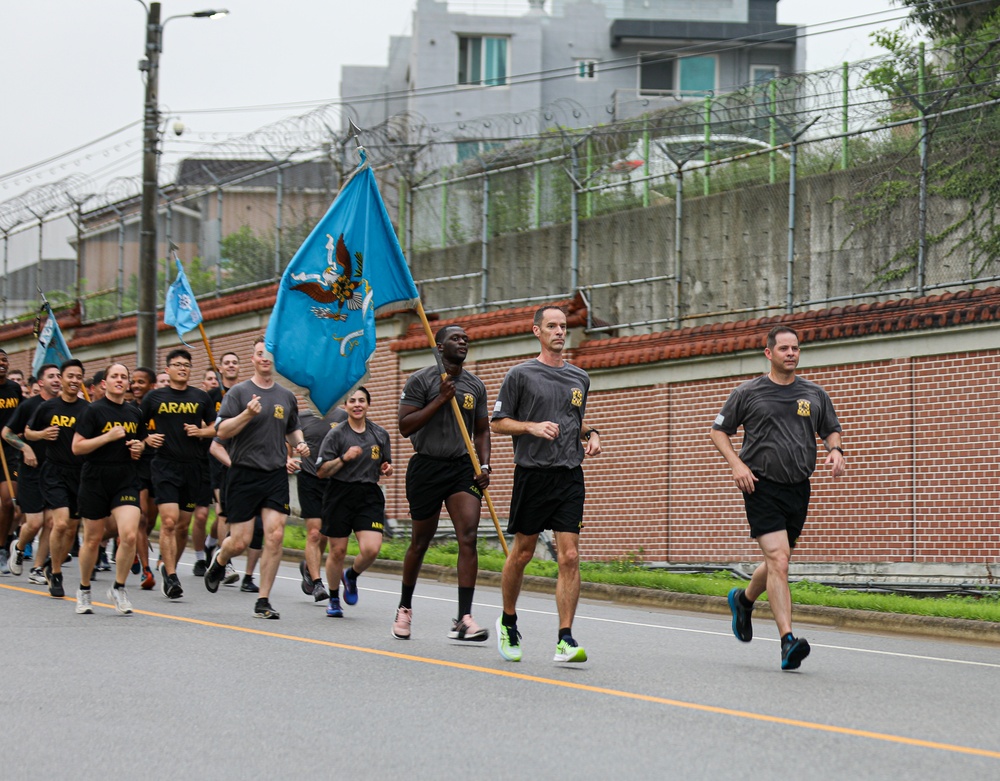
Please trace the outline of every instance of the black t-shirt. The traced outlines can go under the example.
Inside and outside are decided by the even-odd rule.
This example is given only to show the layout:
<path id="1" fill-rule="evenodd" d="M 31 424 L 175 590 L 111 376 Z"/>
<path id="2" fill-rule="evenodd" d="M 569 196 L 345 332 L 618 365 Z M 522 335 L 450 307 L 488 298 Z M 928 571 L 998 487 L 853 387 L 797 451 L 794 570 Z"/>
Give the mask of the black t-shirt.
<path id="1" fill-rule="evenodd" d="M 70 402 L 63 401 L 62 395 L 41 403 L 28 425 L 33 431 L 41 431 L 53 425 L 59 426 L 59 434 L 57 439 L 53 441 L 46 440 L 46 459 L 55 463 L 68 466 L 78 466 L 82 464 L 82 459 L 72 453 L 72 442 L 77 423 L 90 404 L 84 400 L 78 398 Z"/>
<path id="2" fill-rule="evenodd" d="M 149 433 L 163 434 L 165 438 L 162 446 L 156 450 L 155 457 L 178 462 L 190 462 L 207 459 L 207 444 L 211 441 L 206 438 L 188 436 L 184 429 L 185 423 L 201 427 L 216 420 L 216 408 L 205 391 L 189 386 L 182 391 L 167 387 L 154 389 L 145 395 L 141 407 L 143 420 Z"/>
<path id="3" fill-rule="evenodd" d="M 126 437 L 104 444 L 82 458 L 87 462 L 105 464 L 134 463 L 127 442 L 136 439 L 145 439 L 146 433 L 140 410 L 134 404 L 126 403 L 117 404 L 105 397 L 92 403 L 80 417 L 75 431 L 86 439 L 92 439 L 107 432 L 117 425 L 121 425 L 126 431 Z"/>
<path id="4" fill-rule="evenodd" d="M 221 407 L 222 401 L 224 397 L 224 393 L 228 393 L 232 388 L 222 386 L 218 386 L 206 391 L 214 405 L 214 408 L 217 414 Z"/>
<path id="5" fill-rule="evenodd" d="M 148 462 L 155 456 L 156 449 L 148 446 L 145 447 L 139 460 L 141 461 Z M 140 420 L 143 420 L 144 431 L 145 429 L 145 422 L 142 418 L 141 411 L 141 405 L 140 401 L 134 399 L 127 402 L 126 403 L 134 407 L 139 414 Z"/>
<path id="6" fill-rule="evenodd" d="M 45 400 L 39 394 L 23 400 L 17 407 L 14 413 L 5 425 L 10 428 L 11 432 L 24 439 L 24 431 L 36 410 Z M 32 449 L 40 466 L 44 458 L 45 448 L 45 439 L 27 443 Z M 32 468 L 25 465 L 24 468 Z"/>
<path id="7" fill-rule="evenodd" d="M 4 426 L 8 426 L 11 419 L 22 400 L 22 387 L 17 383 L 9 379 L 0 385 L 0 430 Z M 3 442 L 4 453 L 8 460 L 18 456 L 18 451 L 5 442 Z"/>

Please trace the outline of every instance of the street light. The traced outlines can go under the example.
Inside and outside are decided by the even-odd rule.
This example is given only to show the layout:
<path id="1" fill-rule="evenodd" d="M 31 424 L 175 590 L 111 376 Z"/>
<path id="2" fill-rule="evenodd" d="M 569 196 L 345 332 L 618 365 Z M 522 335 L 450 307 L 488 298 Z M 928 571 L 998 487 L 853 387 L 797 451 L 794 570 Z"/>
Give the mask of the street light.
<path id="1" fill-rule="evenodd" d="M 156 216 L 159 127 L 158 94 L 158 79 L 159 57 L 162 51 L 163 29 L 168 21 L 178 18 L 216 18 L 228 14 L 227 10 L 207 10 L 169 17 L 160 23 L 161 2 L 151 2 L 147 10 L 146 43 L 146 58 L 139 63 L 139 70 L 146 73 L 143 137 L 142 195 L 140 221 L 140 237 L 138 279 L 137 326 L 137 365 L 156 367 Z M 145 7 L 144 0 L 137 0 Z"/>

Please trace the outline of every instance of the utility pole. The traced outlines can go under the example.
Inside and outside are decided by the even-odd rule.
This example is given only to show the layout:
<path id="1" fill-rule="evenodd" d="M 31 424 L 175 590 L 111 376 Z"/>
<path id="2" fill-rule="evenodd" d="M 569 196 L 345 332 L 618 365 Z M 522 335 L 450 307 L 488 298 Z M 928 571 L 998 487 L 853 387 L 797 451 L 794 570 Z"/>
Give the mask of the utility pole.
<path id="1" fill-rule="evenodd" d="M 160 2 L 151 2 L 147 16 L 146 39 L 146 57 L 139 65 L 139 69 L 146 72 L 146 83 L 144 107 L 142 189 L 138 278 L 137 327 L 136 339 L 137 365 L 156 367 L 156 217 L 159 115 L 158 106 L 158 71 L 162 37 L 162 27 L 160 23 Z"/>

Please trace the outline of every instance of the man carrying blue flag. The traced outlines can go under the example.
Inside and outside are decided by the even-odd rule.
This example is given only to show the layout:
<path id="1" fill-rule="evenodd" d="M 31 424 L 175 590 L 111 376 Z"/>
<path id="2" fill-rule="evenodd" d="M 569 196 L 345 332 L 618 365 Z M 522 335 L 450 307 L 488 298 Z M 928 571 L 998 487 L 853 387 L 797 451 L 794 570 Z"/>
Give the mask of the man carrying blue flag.
<path id="1" fill-rule="evenodd" d="M 274 368 L 287 378 L 308 389 L 317 408 L 324 414 L 364 380 L 368 362 L 375 349 L 375 313 L 411 307 L 419 297 L 378 189 L 374 176 L 361 150 L 361 164 L 328 211 L 295 254 L 280 281 L 275 307 L 265 335 L 266 347 L 274 356 Z"/>

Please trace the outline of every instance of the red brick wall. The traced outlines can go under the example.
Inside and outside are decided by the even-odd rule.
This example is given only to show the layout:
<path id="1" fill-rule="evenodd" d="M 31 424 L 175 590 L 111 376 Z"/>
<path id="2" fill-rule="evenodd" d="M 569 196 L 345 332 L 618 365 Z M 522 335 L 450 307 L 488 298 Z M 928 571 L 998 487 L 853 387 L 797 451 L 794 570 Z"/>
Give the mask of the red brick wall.
<path id="1" fill-rule="evenodd" d="M 810 517 L 795 558 L 801 562 L 940 562 L 989 565 L 1000 559 L 1000 486 L 997 479 L 1000 445 L 994 422 L 1000 418 L 996 379 L 1000 370 L 1000 350 L 809 369 L 809 344 L 804 348 L 802 375 L 821 384 L 830 392 L 843 425 L 848 474 L 835 482 L 821 463 L 814 478 Z M 588 501 L 581 550 L 586 558 L 602 560 L 637 553 L 646 561 L 730 562 L 759 559 L 756 546 L 748 536 L 741 500 L 725 463 L 709 441 L 708 429 L 730 391 L 748 376 L 591 392 L 586 419 L 601 431 L 604 454 L 587 462 Z M 372 418 L 391 432 L 396 475 L 385 482 L 389 517 L 407 518 L 404 475 L 412 449 L 396 429 L 396 406 L 407 375 L 398 369 L 399 357 L 382 338 L 371 366 Z M 494 472 L 491 495 L 505 525 L 513 467 L 509 437 L 494 437 L 492 461 Z M 491 406 L 507 368 L 526 357 L 470 363 L 468 368 L 484 380 Z M 213 339 L 215 356 L 231 348 L 241 356 L 244 379 L 250 375 L 249 355 L 252 331 Z M 208 365 L 199 343 L 194 350 L 196 373 Z M 28 353 L 13 353 L 11 367 L 28 367 Z M 109 363 L 109 359 L 87 361 L 87 375 Z M 115 354 L 131 366 L 133 356 Z"/>

